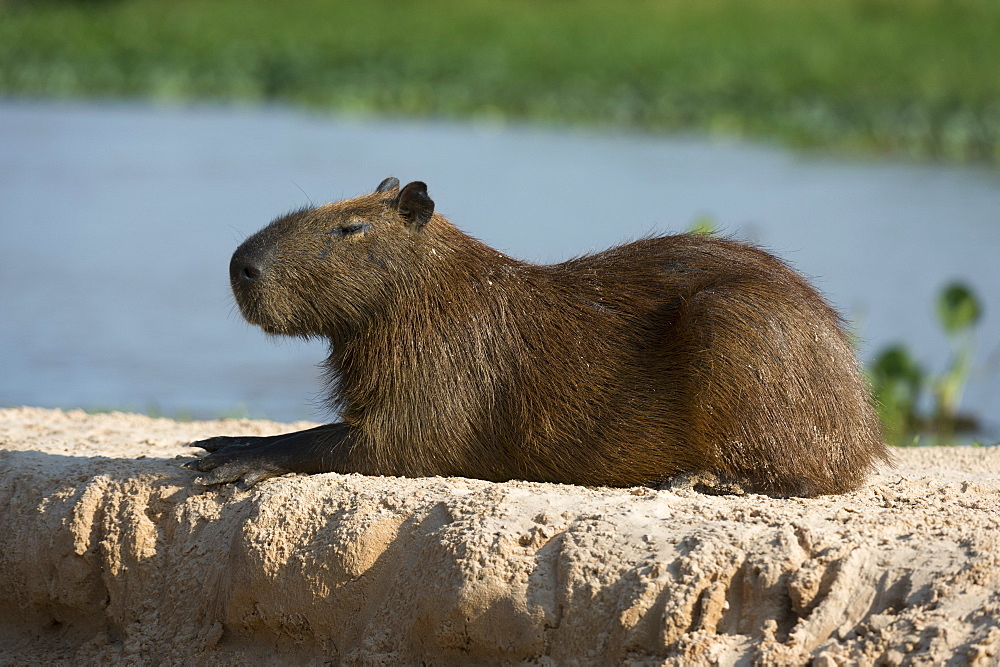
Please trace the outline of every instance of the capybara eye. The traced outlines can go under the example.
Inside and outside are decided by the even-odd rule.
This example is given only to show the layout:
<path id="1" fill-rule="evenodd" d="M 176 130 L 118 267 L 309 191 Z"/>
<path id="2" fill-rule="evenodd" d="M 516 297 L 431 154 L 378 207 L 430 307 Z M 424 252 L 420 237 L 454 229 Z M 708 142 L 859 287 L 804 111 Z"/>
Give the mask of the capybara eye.
<path id="1" fill-rule="evenodd" d="M 332 235 L 342 237 L 358 234 L 371 229 L 371 224 L 359 222 L 346 225 L 340 226 L 331 231 Z"/>

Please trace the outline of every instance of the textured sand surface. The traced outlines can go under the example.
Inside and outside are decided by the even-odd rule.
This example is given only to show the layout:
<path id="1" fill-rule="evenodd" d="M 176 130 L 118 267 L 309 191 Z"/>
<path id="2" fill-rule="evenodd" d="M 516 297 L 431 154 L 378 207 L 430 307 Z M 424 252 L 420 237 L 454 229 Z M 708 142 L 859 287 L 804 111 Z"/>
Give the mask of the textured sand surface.
<path id="1" fill-rule="evenodd" d="M 458 664 L 489 662 L 695 664 L 1000 664 L 1000 448 L 918 449 L 899 451 L 897 468 L 882 470 L 862 491 L 810 500 L 704 495 L 693 490 L 601 489 L 519 482 L 500 484 L 457 478 L 400 479 L 345 475 L 289 476 L 264 482 L 250 491 L 195 488 L 175 457 L 190 453 L 184 443 L 209 435 L 276 432 L 308 426 L 245 421 L 183 423 L 123 414 L 100 415 L 21 408 L 0 411 L 0 663 L 258 663 L 325 662 Z"/>

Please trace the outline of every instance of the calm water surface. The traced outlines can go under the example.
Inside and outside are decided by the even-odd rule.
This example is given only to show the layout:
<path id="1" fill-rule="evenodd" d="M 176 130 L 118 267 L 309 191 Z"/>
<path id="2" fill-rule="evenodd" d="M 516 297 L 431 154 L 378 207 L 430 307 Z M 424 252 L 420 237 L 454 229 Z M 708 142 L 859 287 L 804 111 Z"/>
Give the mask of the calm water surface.
<path id="1" fill-rule="evenodd" d="M 960 277 L 977 289 L 988 308 L 978 338 L 977 372 L 963 402 L 966 408 L 1000 425 L 1000 172 L 988 169 L 853 162 L 803 156 L 767 147 L 658 136 L 329 117 L 280 108 L 160 108 L 138 105 L 0 102 L 0 405 L 157 409 L 169 414 L 216 415 L 238 410 L 278 419 L 325 418 L 315 364 L 325 356 L 322 344 L 270 339 L 241 321 L 228 293 L 228 256 L 243 237 L 290 209 L 370 192 L 385 176 L 426 181 L 439 210 L 464 230 L 519 258 L 552 262 L 653 232 L 684 231 L 698 216 L 711 215 L 727 233 L 761 242 L 807 274 L 852 321 L 864 340 L 864 357 L 893 340 L 906 340 L 929 368 L 941 369 L 950 353 L 934 317 L 933 298 L 944 282 Z"/>

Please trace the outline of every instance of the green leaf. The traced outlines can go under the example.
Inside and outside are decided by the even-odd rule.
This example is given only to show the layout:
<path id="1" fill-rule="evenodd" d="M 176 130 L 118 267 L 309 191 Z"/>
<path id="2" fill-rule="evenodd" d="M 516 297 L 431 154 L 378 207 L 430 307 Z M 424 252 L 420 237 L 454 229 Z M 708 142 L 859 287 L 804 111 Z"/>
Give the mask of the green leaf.
<path id="1" fill-rule="evenodd" d="M 701 215 L 692 222 L 688 229 L 688 233 L 703 236 L 717 236 L 718 229 L 714 219 L 708 215 Z"/>
<path id="2" fill-rule="evenodd" d="M 876 358 L 872 366 L 873 381 L 877 387 L 898 383 L 914 389 L 920 385 L 923 380 L 923 371 L 907 348 L 901 344 L 896 344 L 884 349 Z"/>
<path id="3" fill-rule="evenodd" d="M 971 289 L 963 283 L 955 282 L 945 287 L 939 295 L 937 302 L 938 315 L 942 326 L 949 335 L 959 334 L 973 327 L 979 320 L 982 314 L 982 306 L 980 301 Z"/>

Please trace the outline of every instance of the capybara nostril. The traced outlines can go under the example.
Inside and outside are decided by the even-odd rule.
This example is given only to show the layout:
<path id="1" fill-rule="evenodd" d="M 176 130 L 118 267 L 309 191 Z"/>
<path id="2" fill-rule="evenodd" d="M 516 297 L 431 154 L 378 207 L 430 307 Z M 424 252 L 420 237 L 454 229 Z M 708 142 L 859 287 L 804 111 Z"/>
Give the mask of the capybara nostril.
<path id="1" fill-rule="evenodd" d="M 240 278 L 246 281 L 250 282 L 258 280 L 262 276 L 262 271 L 254 265 L 245 265 L 240 272 Z"/>
<path id="2" fill-rule="evenodd" d="M 230 277 L 233 283 L 250 284 L 258 281 L 264 276 L 264 267 L 266 260 L 266 254 L 259 246 L 253 245 L 248 247 L 244 243 L 233 254 L 230 265 Z"/>

